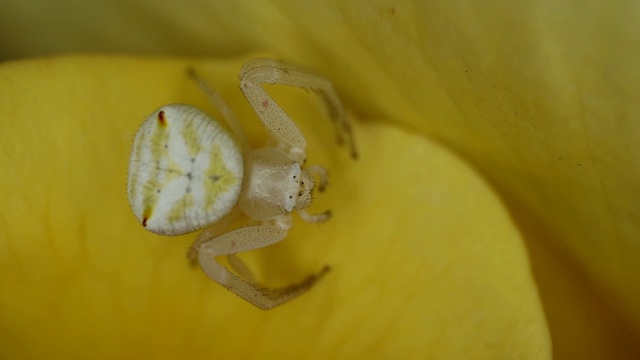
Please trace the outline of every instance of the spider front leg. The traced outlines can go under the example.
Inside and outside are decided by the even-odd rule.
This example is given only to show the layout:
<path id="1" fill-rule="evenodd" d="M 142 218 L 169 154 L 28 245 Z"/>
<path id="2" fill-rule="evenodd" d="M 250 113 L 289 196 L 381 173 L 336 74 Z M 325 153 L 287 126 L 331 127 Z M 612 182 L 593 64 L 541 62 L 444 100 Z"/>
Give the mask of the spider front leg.
<path id="1" fill-rule="evenodd" d="M 338 140 L 340 144 L 346 140 L 353 158 L 358 157 L 351 124 L 347 117 L 344 109 L 330 81 L 324 78 L 283 62 L 264 58 L 251 59 L 244 64 L 239 75 L 240 79 L 240 86 L 246 98 L 260 118 L 276 139 L 290 147 L 291 153 L 300 157 L 299 161 L 304 162 L 306 140 L 296 125 L 291 119 L 263 88 L 262 84 L 277 84 L 298 87 L 313 90 L 319 93 L 329 112 L 331 119 L 336 123 Z"/>
<path id="2" fill-rule="evenodd" d="M 232 266 L 242 271 L 248 279 L 243 278 L 229 271 L 216 260 L 216 256 L 230 255 L 266 247 L 276 243 L 285 238 L 288 231 L 282 227 L 267 225 L 243 227 L 210 239 L 198 239 L 196 247 L 198 262 L 207 276 L 260 309 L 270 309 L 301 295 L 308 290 L 330 269 L 326 265 L 320 272 L 311 275 L 301 282 L 280 288 L 267 288 L 253 282 L 252 275 L 239 259 L 232 257 Z"/>

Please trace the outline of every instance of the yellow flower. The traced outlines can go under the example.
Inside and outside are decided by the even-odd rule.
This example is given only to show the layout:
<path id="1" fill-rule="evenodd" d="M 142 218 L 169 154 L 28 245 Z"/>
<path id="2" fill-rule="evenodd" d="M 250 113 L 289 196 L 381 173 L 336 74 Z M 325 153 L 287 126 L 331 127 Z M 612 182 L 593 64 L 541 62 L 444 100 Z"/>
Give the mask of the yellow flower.
<path id="1" fill-rule="evenodd" d="M 208 358 L 216 356 L 236 358 L 509 358 L 542 359 L 555 358 L 632 358 L 640 355 L 636 340 L 640 330 L 638 171 L 640 70 L 639 21 L 632 2 L 561 4 L 552 1 L 420 2 L 361 2 L 320 4 L 286 1 L 268 3 L 146 4 L 140 0 L 121 8 L 109 2 L 31 7 L 16 0 L 0 6 L 7 19 L 0 37 L 5 58 L 69 51 L 128 51 L 212 56 L 211 60 L 81 56 L 26 60 L 0 64 L 0 137 L 2 220 L 0 243 L 0 351 L 6 358 Z M 308 137 L 310 163 L 324 163 L 331 173 L 331 186 L 314 205 L 314 209 L 332 208 L 334 219 L 320 226 L 297 222 L 285 242 L 246 257 L 263 281 L 276 285 L 299 279 L 329 262 L 334 270 L 306 295 L 268 313 L 254 309 L 189 266 L 183 254 L 195 235 L 172 238 L 154 236 L 140 228 L 127 205 L 124 182 L 131 139 L 141 121 L 159 105 L 183 101 L 216 113 L 183 71 L 192 64 L 217 87 L 241 117 L 253 143 L 266 137 L 237 88 L 236 74 L 243 61 L 265 50 L 271 55 L 310 67 L 332 78 L 354 117 L 362 159 L 353 163 L 332 141 L 333 132 L 316 100 L 302 91 L 272 89 Z"/>

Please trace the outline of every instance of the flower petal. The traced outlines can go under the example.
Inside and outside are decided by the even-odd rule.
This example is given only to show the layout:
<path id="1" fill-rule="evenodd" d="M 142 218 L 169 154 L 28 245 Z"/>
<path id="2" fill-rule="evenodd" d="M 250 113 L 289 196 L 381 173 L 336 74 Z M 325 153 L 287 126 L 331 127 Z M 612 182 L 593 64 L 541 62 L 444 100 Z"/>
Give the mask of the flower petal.
<path id="1" fill-rule="evenodd" d="M 5 178 L 1 183 L 3 231 L 0 241 L 0 323 L 8 337 L 0 337 L 3 354 L 11 358 L 71 357 L 76 358 L 208 358 L 215 356 L 238 358 L 413 358 L 417 357 L 493 359 L 498 358 L 544 359 L 550 357 L 550 339 L 521 236 L 500 199 L 473 169 L 453 154 L 425 138 L 380 121 L 358 121 L 356 129 L 362 159 L 354 162 L 333 140 L 333 132 L 317 99 L 294 89 L 274 89 L 274 93 L 308 136 L 309 163 L 325 164 L 331 175 L 331 184 L 311 208 L 318 211 L 330 208 L 335 216 L 323 225 L 305 224 L 298 220 L 285 242 L 245 256 L 263 282 L 276 285 L 295 281 L 329 263 L 334 270 L 307 294 L 270 312 L 259 311 L 205 277 L 199 269 L 190 267 L 184 255 L 195 235 L 172 238 L 153 235 L 141 229 L 127 205 L 124 181 L 132 136 L 143 119 L 161 104 L 183 101 L 215 112 L 184 72 L 192 64 L 219 89 L 246 125 L 251 142 L 264 142 L 265 134 L 236 85 L 240 60 L 195 63 L 179 60 L 76 57 L 9 63 L 0 66 L 0 85 L 7 95 L 0 103 L 1 165 Z"/>

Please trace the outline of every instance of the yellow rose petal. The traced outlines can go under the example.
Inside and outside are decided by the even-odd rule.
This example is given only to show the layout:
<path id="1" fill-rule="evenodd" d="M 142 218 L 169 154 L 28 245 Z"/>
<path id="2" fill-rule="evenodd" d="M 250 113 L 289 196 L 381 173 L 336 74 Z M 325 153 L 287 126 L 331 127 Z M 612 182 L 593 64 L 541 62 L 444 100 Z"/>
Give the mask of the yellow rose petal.
<path id="1" fill-rule="evenodd" d="M 295 281 L 329 263 L 334 270 L 307 294 L 269 312 L 257 310 L 207 278 L 199 269 L 190 267 L 184 252 L 195 236 L 163 237 L 146 232 L 136 221 L 127 203 L 125 185 L 128 154 L 134 133 L 148 114 L 164 103 L 185 102 L 217 114 L 184 71 L 191 64 L 218 88 L 241 118 L 253 143 L 265 142 L 265 133 L 237 87 L 237 72 L 243 60 L 196 63 L 181 60 L 84 57 L 70 57 L 10 63 L 0 66 L 0 85 L 7 96 L 0 101 L 2 115 L 0 164 L 4 178 L 0 185 L 3 230 L 0 241 L 0 323 L 6 336 L 0 337 L 0 348 L 6 358 L 275 358 L 459 358 L 492 359 L 500 358 L 549 359 L 551 345 L 546 323 L 529 267 L 521 236 L 499 198 L 474 170 L 449 152 L 425 138 L 372 119 L 355 123 L 361 158 L 355 162 L 334 141 L 334 132 L 317 99 L 302 90 L 274 89 L 273 93 L 299 124 L 308 141 L 309 163 L 325 164 L 332 179 L 326 193 L 319 194 L 312 210 L 332 209 L 334 216 L 327 224 L 305 224 L 299 218 L 285 242 L 244 256 L 262 281 L 274 285 Z"/>

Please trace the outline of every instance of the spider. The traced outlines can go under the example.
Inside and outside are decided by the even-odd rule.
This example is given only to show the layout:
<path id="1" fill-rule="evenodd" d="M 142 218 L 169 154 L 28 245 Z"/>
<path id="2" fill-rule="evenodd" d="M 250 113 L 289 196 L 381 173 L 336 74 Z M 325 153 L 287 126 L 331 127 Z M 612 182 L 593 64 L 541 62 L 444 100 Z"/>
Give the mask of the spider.
<path id="1" fill-rule="evenodd" d="M 162 106 L 144 121 L 134 139 L 128 169 L 128 198 L 134 214 L 145 229 L 160 235 L 180 235 L 205 228 L 196 238 L 188 254 L 189 259 L 197 262 L 208 277 L 260 309 L 269 309 L 282 304 L 306 292 L 329 271 L 328 265 L 300 282 L 280 288 L 268 288 L 257 283 L 250 270 L 235 254 L 266 247 L 283 240 L 292 226 L 292 214 L 295 210 L 305 222 L 318 223 L 329 220 L 330 212 L 311 214 L 305 210 L 312 202 L 311 194 L 317 182 L 319 192 L 327 186 L 327 171 L 320 165 L 305 167 L 305 138 L 292 120 L 263 88 L 263 84 L 280 84 L 314 90 L 321 96 L 337 129 L 339 142 L 347 145 L 353 158 L 357 156 L 351 125 L 332 85 L 327 79 L 289 64 L 272 59 L 258 58 L 244 63 L 239 74 L 240 90 L 278 145 L 254 149 L 250 147 L 235 115 L 219 94 L 190 68 L 188 74 L 219 110 L 234 135 L 202 111 L 189 105 L 173 104 Z M 233 219 L 242 213 L 256 224 L 228 230 Z M 229 270 L 215 259 L 224 255 L 235 272 Z"/>

